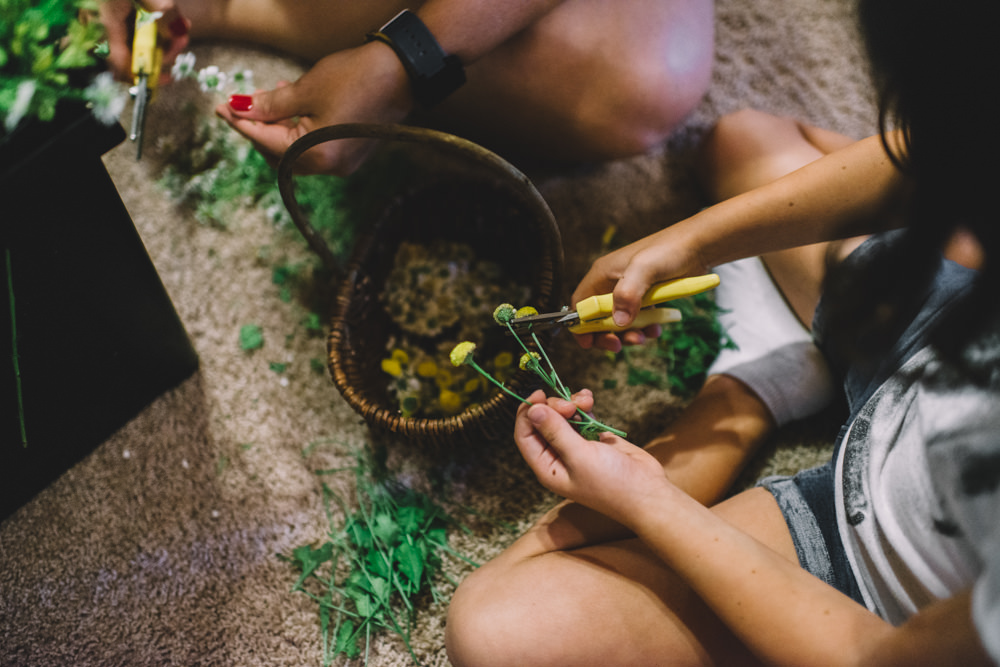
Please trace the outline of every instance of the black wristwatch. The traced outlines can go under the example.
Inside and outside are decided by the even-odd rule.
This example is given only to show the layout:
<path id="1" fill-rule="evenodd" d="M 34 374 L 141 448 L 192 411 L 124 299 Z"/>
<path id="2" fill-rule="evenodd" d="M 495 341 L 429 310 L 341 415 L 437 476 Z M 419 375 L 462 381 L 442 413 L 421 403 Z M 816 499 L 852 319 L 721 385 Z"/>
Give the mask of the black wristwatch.
<path id="1" fill-rule="evenodd" d="M 377 31 L 366 35 L 367 41 L 381 41 L 392 48 L 406 69 L 416 101 L 426 109 L 436 105 L 464 84 L 466 80 L 464 68 L 457 55 L 446 55 L 434 37 L 417 15 L 404 9 Z"/>

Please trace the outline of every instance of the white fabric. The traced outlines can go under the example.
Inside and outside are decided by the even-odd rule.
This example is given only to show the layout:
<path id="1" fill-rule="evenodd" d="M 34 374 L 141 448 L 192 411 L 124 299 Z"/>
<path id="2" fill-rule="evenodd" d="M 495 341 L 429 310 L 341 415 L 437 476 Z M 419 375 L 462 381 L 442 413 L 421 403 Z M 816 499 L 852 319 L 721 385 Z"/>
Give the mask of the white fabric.
<path id="1" fill-rule="evenodd" d="M 715 292 L 717 306 L 721 308 L 719 321 L 736 345 L 737 349 L 723 349 L 709 370 L 709 374 L 727 374 L 743 382 L 764 402 L 778 426 L 817 413 L 829 404 L 835 394 L 835 386 L 824 358 L 813 342 L 810 333 L 799 321 L 774 283 L 761 260 L 755 257 L 717 266 L 715 270 L 721 281 Z"/>
<path id="2" fill-rule="evenodd" d="M 836 500 L 839 530 L 856 577 L 870 609 L 897 625 L 930 602 L 953 595 L 969 587 L 973 587 L 973 617 L 979 635 L 994 660 L 1000 660 L 1000 478 L 1000 392 L 960 382 L 941 371 L 942 367 L 931 348 L 926 348 L 913 357 L 872 396 L 853 423 L 838 458 L 836 470 Z"/>

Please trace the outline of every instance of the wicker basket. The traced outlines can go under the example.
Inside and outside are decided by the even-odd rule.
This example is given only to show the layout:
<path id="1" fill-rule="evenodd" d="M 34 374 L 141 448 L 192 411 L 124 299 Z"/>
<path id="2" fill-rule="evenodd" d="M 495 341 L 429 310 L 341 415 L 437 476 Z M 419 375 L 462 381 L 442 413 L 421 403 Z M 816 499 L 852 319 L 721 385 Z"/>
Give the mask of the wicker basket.
<path id="1" fill-rule="evenodd" d="M 559 306 L 563 260 L 560 232 L 550 209 L 527 177 L 499 156 L 471 142 L 433 130 L 395 125 L 350 124 L 321 128 L 294 142 L 279 166 L 279 183 L 284 203 L 311 247 L 335 274 L 341 274 L 328 342 L 329 370 L 339 391 L 377 434 L 394 434 L 412 442 L 436 448 L 470 445 L 509 436 L 517 400 L 500 392 L 481 404 L 449 418 L 404 418 L 389 396 L 380 361 L 386 356 L 389 337 L 398 331 L 379 299 L 399 245 L 404 241 L 427 243 L 439 238 L 469 244 L 480 258 L 498 262 L 509 278 L 531 288 L 530 304 L 549 310 Z M 327 141 L 355 136 L 427 144 L 436 153 L 443 152 L 479 167 L 467 169 L 460 177 L 453 174 L 410 192 L 386 197 L 391 201 L 381 216 L 358 241 L 350 265 L 342 272 L 330 249 L 301 212 L 294 199 L 292 164 L 305 150 Z M 538 384 L 533 376 L 523 370 L 506 385 L 522 395 Z"/>

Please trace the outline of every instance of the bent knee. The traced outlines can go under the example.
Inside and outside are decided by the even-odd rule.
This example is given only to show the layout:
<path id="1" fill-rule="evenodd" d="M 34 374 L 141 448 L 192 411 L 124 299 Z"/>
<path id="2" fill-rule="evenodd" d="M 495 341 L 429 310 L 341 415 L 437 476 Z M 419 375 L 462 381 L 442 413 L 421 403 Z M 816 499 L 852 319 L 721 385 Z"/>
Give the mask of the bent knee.
<path id="1" fill-rule="evenodd" d="M 510 657 L 515 647 L 503 637 L 508 627 L 504 620 L 506 603 L 502 589 L 495 587 L 487 565 L 469 575 L 460 585 L 453 596 L 449 607 L 446 624 L 445 643 L 449 661 L 456 667 L 489 667 L 518 664 Z"/>
<path id="2" fill-rule="evenodd" d="M 598 138 L 596 148 L 606 157 L 620 157 L 644 152 L 665 140 L 703 100 L 710 86 L 714 59 L 714 20 L 711 2 L 704 0 L 668 0 L 651 10 L 648 3 L 569 3 L 552 12 L 553 20 L 539 22 L 534 35 L 536 43 L 561 45 L 559 76 L 576 85 L 576 92 L 565 97 L 568 122 L 577 127 L 581 136 Z"/>
<path id="3" fill-rule="evenodd" d="M 706 137 L 701 149 L 697 169 L 702 186 L 713 201 L 722 200 L 785 174 L 807 161 L 800 154 L 802 148 L 809 148 L 797 120 L 753 109 L 743 109 L 720 117 Z"/>
<path id="4" fill-rule="evenodd" d="M 446 624 L 445 643 L 450 662 L 457 667 L 524 667 L 574 664 L 573 627 L 572 619 L 580 613 L 581 606 L 577 604 L 571 587 L 558 584 L 558 576 L 548 579 L 541 574 L 548 570 L 536 568 L 537 561 L 499 564 L 495 561 L 484 566 L 467 577 L 452 597 Z"/>

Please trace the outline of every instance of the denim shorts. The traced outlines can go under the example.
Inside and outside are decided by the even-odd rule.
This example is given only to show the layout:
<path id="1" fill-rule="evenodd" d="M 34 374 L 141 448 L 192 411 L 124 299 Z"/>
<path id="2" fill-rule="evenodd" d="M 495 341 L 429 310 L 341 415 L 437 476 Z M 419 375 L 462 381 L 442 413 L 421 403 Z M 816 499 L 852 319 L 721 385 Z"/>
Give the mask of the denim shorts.
<path id="1" fill-rule="evenodd" d="M 847 430 L 861 408 L 879 386 L 927 343 L 929 334 L 952 306 L 969 292 L 976 272 L 950 261 L 942 259 L 933 281 L 928 288 L 919 311 L 890 350 L 876 367 L 864 369 L 852 366 L 847 367 L 843 388 L 846 396 L 849 416 L 838 436 L 831 461 L 793 476 L 773 476 L 762 479 L 758 484 L 769 490 L 776 499 L 788 526 L 801 566 L 808 571 L 858 602 L 865 604 L 851 568 L 837 527 L 834 486 L 834 465 Z M 879 245 L 898 242 L 900 231 L 895 231 L 873 236 L 860 245 L 845 261 L 854 263 L 868 261 L 879 249 Z M 826 323 L 821 300 L 813 324 L 814 338 L 822 340 Z"/>

